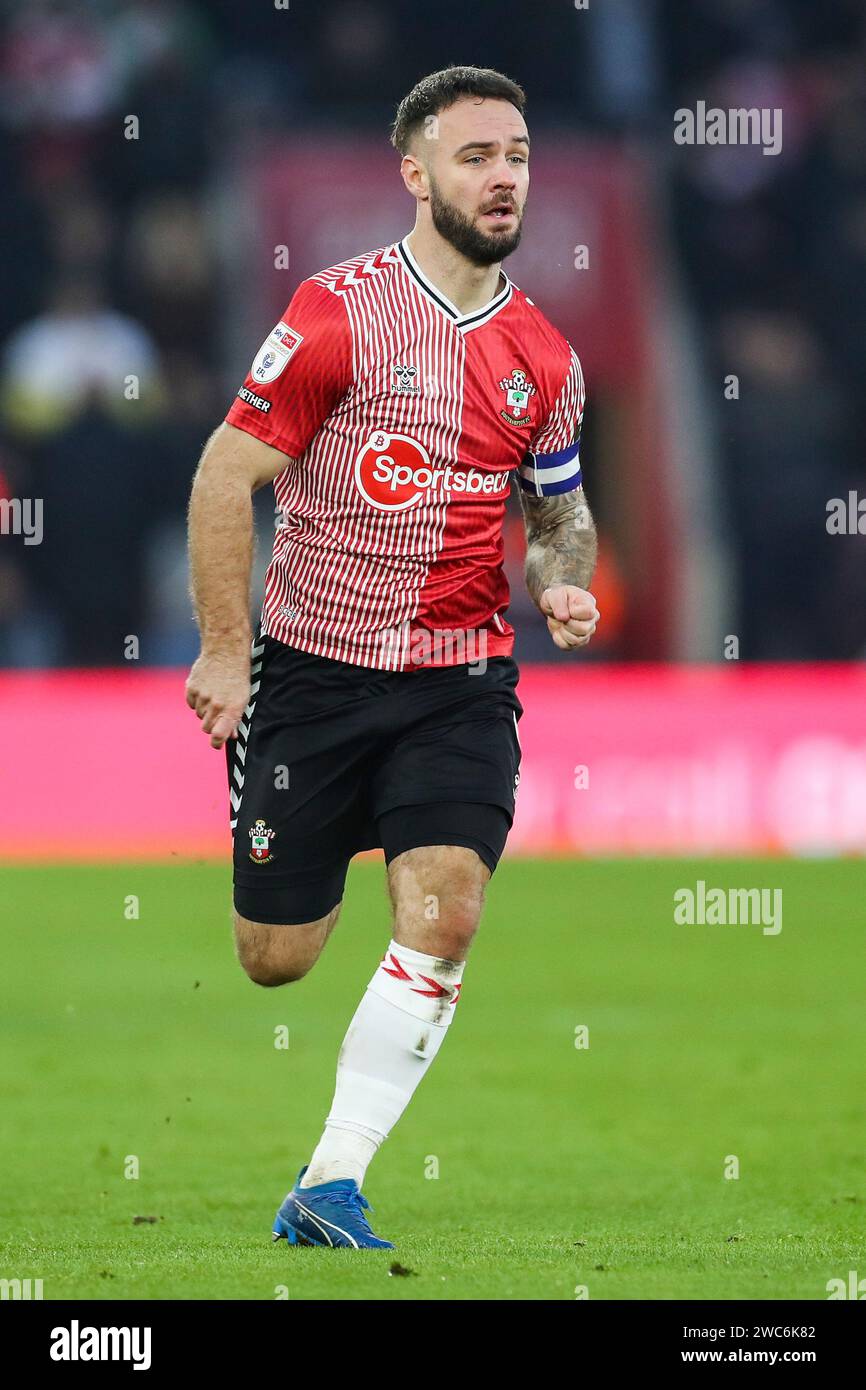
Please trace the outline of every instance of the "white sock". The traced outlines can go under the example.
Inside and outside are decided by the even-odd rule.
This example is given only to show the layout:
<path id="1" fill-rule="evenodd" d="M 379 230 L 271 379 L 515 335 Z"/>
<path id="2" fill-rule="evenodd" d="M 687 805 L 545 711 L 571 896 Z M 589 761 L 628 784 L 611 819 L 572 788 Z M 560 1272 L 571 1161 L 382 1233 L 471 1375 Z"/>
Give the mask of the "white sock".
<path id="1" fill-rule="evenodd" d="M 325 1129 L 300 1185 L 304 1188 L 339 1179 L 353 1178 L 361 1188 L 369 1162 L 403 1112 L 443 1041 L 459 997 L 465 962 L 455 962 L 417 952 L 392 940 L 354 1015 L 340 1051 L 335 1092 Z"/>

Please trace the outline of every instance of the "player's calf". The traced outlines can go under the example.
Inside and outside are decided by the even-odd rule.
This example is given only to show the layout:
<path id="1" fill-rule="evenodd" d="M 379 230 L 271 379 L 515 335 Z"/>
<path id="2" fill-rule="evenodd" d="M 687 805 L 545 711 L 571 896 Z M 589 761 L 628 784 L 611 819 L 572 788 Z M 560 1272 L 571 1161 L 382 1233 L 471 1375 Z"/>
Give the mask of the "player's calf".
<path id="1" fill-rule="evenodd" d="M 324 917 L 312 922 L 300 924 L 268 924 L 251 921 L 234 911 L 234 931 L 236 951 L 240 964 L 253 982 L 266 987 L 273 987 L 299 980 L 308 973 L 319 957 L 339 914 L 341 903 Z"/>

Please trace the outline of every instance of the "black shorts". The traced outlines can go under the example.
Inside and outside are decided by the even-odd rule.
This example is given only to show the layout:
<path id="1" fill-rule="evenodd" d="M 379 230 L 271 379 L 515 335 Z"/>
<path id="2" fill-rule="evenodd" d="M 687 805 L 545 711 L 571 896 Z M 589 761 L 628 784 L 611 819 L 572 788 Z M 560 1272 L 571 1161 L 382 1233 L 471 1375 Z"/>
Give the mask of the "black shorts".
<path id="1" fill-rule="evenodd" d="M 341 901 L 350 858 L 361 850 L 383 847 L 387 862 L 408 849 L 431 844 L 455 844 L 473 847 L 493 873 L 512 823 L 521 754 L 516 724 L 524 711 L 516 693 L 519 671 L 512 657 L 493 657 L 484 664 L 391 672 L 369 669 L 306 653 L 261 635 L 253 644 L 251 700 L 237 736 L 226 743 L 234 849 L 234 905 L 241 916 L 256 922 L 294 924 L 320 919 Z"/>

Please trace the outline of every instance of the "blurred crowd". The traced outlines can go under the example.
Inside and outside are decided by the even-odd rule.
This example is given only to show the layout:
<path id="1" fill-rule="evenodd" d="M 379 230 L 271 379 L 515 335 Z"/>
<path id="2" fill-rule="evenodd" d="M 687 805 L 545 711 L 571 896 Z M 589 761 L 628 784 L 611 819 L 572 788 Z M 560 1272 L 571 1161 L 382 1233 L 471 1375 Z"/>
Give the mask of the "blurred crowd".
<path id="1" fill-rule="evenodd" d="M 699 49 L 691 25 L 669 54 L 672 67 L 682 79 L 682 105 L 693 106 L 699 96 L 718 109 L 770 106 L 785 113 L 782 153 L 756 159 L 743 149 L 693 146 L 680 149 L 671 183 L 672 226 L 702 334 L 706 375 L 712 383 L 718 441 L 719 486 L 737 582 L 738 614 L 734 627 L 743 653 L 771 660 L 866 657 L 866 537 L 827 534 L 827 500 L 866 494 L 866 284 L 866 10 L 860 4 L 735 3 L 695 5 L 707 22 Z M 739 397 L 725 397 L 721 384 L 733 372 Z"/>
<path id="2" fill-rule="evenodd" d="M 733 561 L 738 608 L 730 623 L 749 659 L 847 658 L 866 654 L 866 543 L 826 535 L 826 500 L 866 486 L 862 448 L 866 343 L 866 12 L 851 0 L 591 0 L 592 24 L 571 2 L 409 5 L 395 0 L 336 0 L 326 6 L 278 5 L 269 0 L 31 0 L 7 7 L 0 31 L 0 102 L 3 254 L 0 265 L 0 496 L 44 498 L 45 539 L 38 547 L 0 536 L 0 666 L 120 664 L 126 634 L 139 635 L 143 660 L 156 664 L 192 661 L 198 646 L 186 588 L 183 514 L 201 444 L 226 412 L 235 384 L 226 379 L 223 322 L 228 292 L 218 246 L 214 185 L 227 153 L 260 133 L 342 126 L 386 132 L 397 100 L 423 73 L 456 61 L 499 67 L 528 89 L 531 127 L 565 125 L 645 148 L 652 162 L 700 340 L 726 540 Z M 784 145 L 778 157 L 742 158 L 743 150 L 673 144 L 673 111 L 702 99 L 710 105 L 784 108 Z M 739 376 L 739 398 L 726 400 L 721 385 L 730 372 Z M 627 603 L 612 566 L 606 577 L 615 604 Z M 519 584 L 519 547 L 509 545 L 512 581 Z M 627 657 L 613 639 L 600 654 Z M 130 112 L 148 135 L 140 142 Z"/>

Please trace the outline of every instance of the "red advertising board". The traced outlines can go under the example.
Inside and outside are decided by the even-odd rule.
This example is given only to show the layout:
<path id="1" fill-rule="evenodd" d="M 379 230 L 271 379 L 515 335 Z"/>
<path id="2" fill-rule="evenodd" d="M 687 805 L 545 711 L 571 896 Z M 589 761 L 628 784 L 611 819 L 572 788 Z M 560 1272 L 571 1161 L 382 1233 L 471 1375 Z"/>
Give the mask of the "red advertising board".
<path id="1" fill-rule="evenodd" d="M 866 849 L 866 670 L 851 666 L 667 668 L 662 666 L 575 667 L 526 667 L 518 690 L 526 712 L 520 723 L 523 761 L 515 824 L 507 853 L 586 855 L 702 853 L 862 854 Z M 7 673 L 0 682 L 0 714 L 5 732 L 0 810 L 0 857 L 13 861 L 228 856 L 230 844 L 224 753 L 211 749 L 184 697 L 185 670 L 130 672 Z"/>

